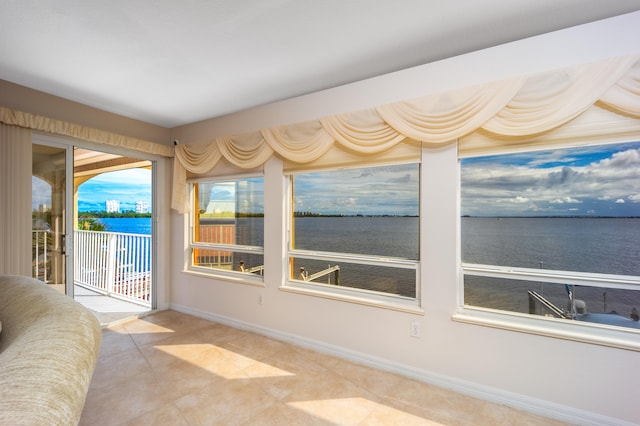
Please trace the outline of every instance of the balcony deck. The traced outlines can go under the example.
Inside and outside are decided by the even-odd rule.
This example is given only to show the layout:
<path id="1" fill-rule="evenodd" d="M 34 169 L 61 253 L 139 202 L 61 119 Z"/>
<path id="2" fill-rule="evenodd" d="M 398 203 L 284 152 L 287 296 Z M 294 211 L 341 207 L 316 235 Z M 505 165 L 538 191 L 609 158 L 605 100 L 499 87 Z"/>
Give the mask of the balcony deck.
<path id="1" fill-rule="evenodd" d="M 120 322 L 140 317 L 152 312 L 150 308 L 122 300 L 117 298 L 107 296 L 78 285 L 74 285 L 74 299 L 94 313 L 103 327 L 105 327 L 116 324 Z"/>

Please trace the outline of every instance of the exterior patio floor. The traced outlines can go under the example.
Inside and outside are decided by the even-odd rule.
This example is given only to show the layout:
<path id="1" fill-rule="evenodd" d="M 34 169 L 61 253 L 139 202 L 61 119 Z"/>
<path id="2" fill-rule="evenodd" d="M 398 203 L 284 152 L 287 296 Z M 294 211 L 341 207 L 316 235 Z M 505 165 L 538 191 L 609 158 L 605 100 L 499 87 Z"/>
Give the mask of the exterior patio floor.
<path id="1" fill-rule="evenodd" d="M 106 327 L 120 322 L 138 318 L 152 312 L 150 308 L 98 293 L 75 284 L 74 289 L 74 299 L 87 308 L 96 315 L 102 327 Z"/>

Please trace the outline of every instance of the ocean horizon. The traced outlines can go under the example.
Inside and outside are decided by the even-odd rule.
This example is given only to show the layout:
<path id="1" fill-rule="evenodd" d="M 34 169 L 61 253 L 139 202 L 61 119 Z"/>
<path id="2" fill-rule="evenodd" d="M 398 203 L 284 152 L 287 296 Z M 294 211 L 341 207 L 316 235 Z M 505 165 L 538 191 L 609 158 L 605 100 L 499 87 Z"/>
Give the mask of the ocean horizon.
<path id="1" fill-rule="evenodd" d="M 491 265 L 619 275 L 640 276 L 640 218 L 584 217 L 475 217 L 463 216 L 461 220 L 462 262 Z M 296 248 L 329 252 L 400 257 L 419 260 L 419 217 L 367 216 L 330 217 L 295 217 Z M 565 307 L 567 296 L 564 283 L 538 283 L 482 277 L 465 277 L 465 304 L 528 313 L 527 290 L 532 289 L 542 292 L 560 306 Z M 375 290 L 373 283 L 382 279 L 393 294 L 415 298 L 415 276 L 390 268 L 344 263 L 340 265 L 340 282 L 351 287 Z M 640 308 L 640 291 L 607 289 L 598 287 L 583 287 L 576 289 L 576 297 L 584 299 L 590 312 L 604 312 L 617 311 L 624 315 L 634 307 Z M 151 235 L 151 218 L 100 218 L 107 231 Z M 250 217 L 236 219 L 237 227 L 252 229 L 246 234 L 252 239 L 244 244 L 263 246 L 263 217 Z M 326 262 L 296 259 L 296 268 L 302 266 L 311 274 L 327 268 Z"/>

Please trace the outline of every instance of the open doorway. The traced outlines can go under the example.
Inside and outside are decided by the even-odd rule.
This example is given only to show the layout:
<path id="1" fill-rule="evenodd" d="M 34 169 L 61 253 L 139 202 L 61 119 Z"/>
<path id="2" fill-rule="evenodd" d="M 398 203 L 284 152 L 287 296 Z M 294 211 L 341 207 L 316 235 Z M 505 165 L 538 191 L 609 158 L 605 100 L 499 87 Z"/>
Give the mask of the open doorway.
<path id="1" fill-rule="evenodd" d="M 73 186 L 74 190 L 74 298 L 98 314 L 101 323 L 110 323 L 130 316 L 144 313 L 153 309 L 154 296 L 152 252 L 153 224 L 153 163 L 150 161 L 75 147 L 73 156 L 74 160 Z"/>
<path id="2" fill-rule="evenodd" d="M 73 298 L 94 312 L 103 325 L 146 313 L 154 308 L 155 301 L 153 273 L 154 224 L 153 174 L 154 162 L 67 145 L 34 141 L 33 148 L 32 206 L 33 276 Z"/>

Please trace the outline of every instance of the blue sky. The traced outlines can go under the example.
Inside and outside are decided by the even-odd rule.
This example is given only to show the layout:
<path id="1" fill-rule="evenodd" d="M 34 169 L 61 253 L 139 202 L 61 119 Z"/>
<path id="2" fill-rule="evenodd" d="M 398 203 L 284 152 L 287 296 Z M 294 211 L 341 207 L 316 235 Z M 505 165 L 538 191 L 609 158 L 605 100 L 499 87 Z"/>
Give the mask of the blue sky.
<path id="1" fill-rule="evenodd" d="M 106 211 L 105 201 L 109 199 L 119 200 L 121 211 L 134 210 L 136 201 L 147 201 L 150 209 L 151 207 L 151 170 L 137 168 L 128 170 L 104 173 L 85 182 L 78 187 L 78 211 Z M 36 209 L 42 204 L 51 206 L 51 186 L 35 176 L 32 180 L 32 208 Z"/>
<path id="2" fill-rule="evenodd" d="M 78 189 L 78 211 L 90 211 L 94 210 L 105 211 L 105 200 L 120 200 L 120 211 L 135 210 L 135 201 L 147 201 L 150 209 L 151 207 L 151 170 L 137 168 L 134 169 L 105 173 L 95 177 L 80 185 Z"/>
<path id="3" fill-rule="evenodd" d="M 465 215 L 486 216 L 640 216 L 640 142 L 625 144 L 617 144 L 464 159 L 461 166 L 461 213 Z M 418 166 L 414 164 L 396 166 L 334 171 L 330 173 L 311 173 L 297 176 L 295 182 L 295 211 L 328 214 L 371 214 L 418 215 Z M 121 210 L 135 209 L 135 201 L 147 201 L 151 206 L 151 172 L 144 168 L 102 174 L 82 184 L 78 189 L 79 211 L 105 210 L 105 199 L 120 200 Z M 41 203 L 50 204 L 50 190 L 45 183 L 34 179 L 34 209 Z"/>
<path id="4" fill-rule="evenodd" d="M 461 207 L 463 215 L 482 216 L 516 216 L 520 215 L 543 216 L 640 216 L 640 142 L 625 144 L 617 144 L 519 154 L 464 159 L 461 166 L 462 196 Z"/>

